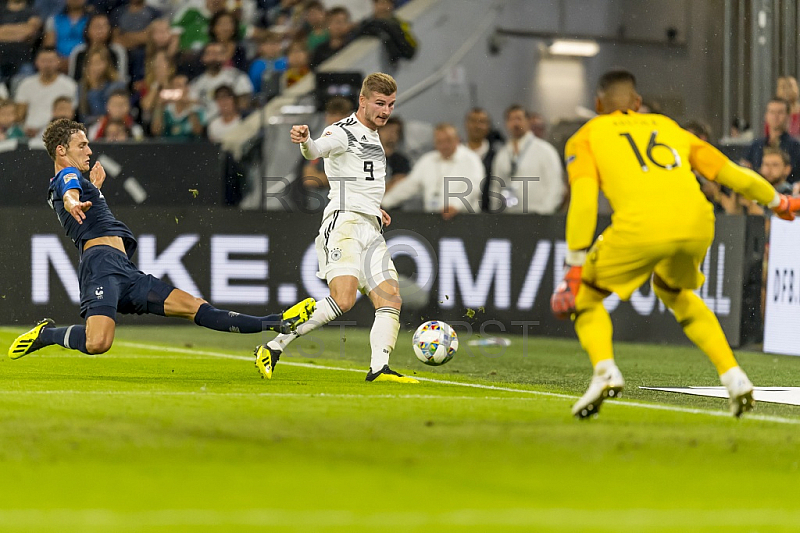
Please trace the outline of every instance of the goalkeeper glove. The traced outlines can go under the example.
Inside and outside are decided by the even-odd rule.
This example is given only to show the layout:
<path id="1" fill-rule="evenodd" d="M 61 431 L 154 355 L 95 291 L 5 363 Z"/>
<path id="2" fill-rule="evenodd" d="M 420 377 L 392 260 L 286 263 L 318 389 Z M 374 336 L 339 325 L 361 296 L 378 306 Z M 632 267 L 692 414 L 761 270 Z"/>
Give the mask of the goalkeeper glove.
<path id="1" fill-rule="evenodd" d="M 568 319 L 575 311 L 575 301 L 581 282 L 582 266 L 570 266 L 568 265 L 563 279 L 557 286 L 551 298 L 551 310 L 557 319 Z"/>
<path id="2" fill-rule="evenodd" d="M 787 195 L 780 195 L 779 204 L 771 208 L 773 211 L 779 218 L 790 221 L 794 220 L 796 211 L 800 210 L 800 198 L 793 198 Z"/>

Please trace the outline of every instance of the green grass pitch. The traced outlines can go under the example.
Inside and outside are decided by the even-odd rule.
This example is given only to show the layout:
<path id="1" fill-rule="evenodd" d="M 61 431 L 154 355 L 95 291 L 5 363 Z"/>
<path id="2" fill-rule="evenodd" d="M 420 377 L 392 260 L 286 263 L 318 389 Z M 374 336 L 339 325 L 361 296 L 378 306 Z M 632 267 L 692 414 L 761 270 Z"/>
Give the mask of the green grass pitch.
<path id="1" fill-rule="evenodd" d="M 369 353 L 367 330 L 328 328 L 300 341 L 282 359 L 271 382 L 259 379 L 250 354 L 259 337 L 225 334 L 177 324 L 163 328 L 121 326 L 111 352 L 93 358 L 53 346 L 17 361 L 0 361 L 0 531 L 39 532 L 228 531 L 345 532 L 489 531 L 762 532 L 799 531 L 800 515 L 797 500 L 800 472 L 800 408 L 759 403 L 753 415 L 736 421 L 725 414 L 726 400 L 639 390 L 639 386 L 719 385 L 712 366 L 699 351 L 691 348 L 619 344 L 616 358 L 628 382 L 625 398 L 605 404 L 599 418 L 581 423 L 570 417 L 569 407 L 587 386 L 591 367 L 576 341 L 513 337 L 513 345 L 503 351 L 462 347 L 452 362 L 437 369 L 417 363 L 410 348 L 410 332 L 402 332 L 391 364 L 396 370 L 435 380 L 413 385 L 363 382 Z M 800 385 L 800 358 L 740 352 L 738 358 L 756 385 Z M 5 348 L 21 330 L 1 328 L 0 343 Z"/>

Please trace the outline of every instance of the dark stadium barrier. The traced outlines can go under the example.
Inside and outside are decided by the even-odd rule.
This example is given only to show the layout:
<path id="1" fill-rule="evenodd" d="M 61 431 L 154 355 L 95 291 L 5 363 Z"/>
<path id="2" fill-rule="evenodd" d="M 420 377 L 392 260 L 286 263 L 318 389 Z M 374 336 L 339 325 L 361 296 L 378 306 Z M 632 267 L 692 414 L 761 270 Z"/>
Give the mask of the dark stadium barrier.
<path id="1" fill-rule="evenodd" d="M 112 207 L 124 206 L 199 205 L 208 206 L 221 205 L 224 192 L 223 175 L 223 160 L 218 145 L 206 142 L 185 142 L 181 143 L 151 142 L 107 143 L 94 142 L 90 144 L 93 152 L 92 159 L 101 161 L 109 177 L 103 187 L 103 192 Z M 8 193 L 0 196 L 0 206 L 42 205 L 46 200 L 48 180 L 54 175 L 53 163 L 43 149 L 29 149 L 24 146 L 15 150 L 0 152 L 0 185 Z"/>
<path id="2" fill-rule="evenodd" d="M 549 311 L 549 299 L 556 281 L 560 279 L 565 251 L 563 216 L 460 216 L 449 223 L 434 215 L 396 213 L 385 235 L 401 275 L 416 277 L 416 284 L 430 289 L 429 299 L 408 293 L 402 319 L 407 329 L 436 317 L 485 335 L 506 331 L 530 335 L 575 336 L 570 323 L 554 320 Z M 130 226 L 140 243 L 135 260 L 142 269 L 206 299 L 218 306 L 255 314 L 277 310 L 309 294 L 318 298 L 328 295 L 324 282 L 315 277 L 317 265 L 314 243 L 320 221 L 319 216 L 269 212 L 245 212 L 221 208 L 175 206 L 162 208 L 118 207 L 113 212 Z M 3 229 L 3 251 L 0 257 L 0 324 L 27 325 L 46 315 L 64 324 L 78 320 L 77 251 L 58 226 L 54 213 L 46 207 L 32 208 L 0 208 L 0 225 Z M 752 340 L 742 335 L 742 321 L 753 314 L 743 312 L 743 291 L 760 292 L 760 284 L 745 283 L 760 277 L 760 253 L 763 249 L 763 220 L 724 216 L 717 221 L 717 236 L 703 267 L 707 280 L 699 292 L 718 317 L 733 345 Z M 659 342 L 686 342 L 679 326 L 646 284 L 626 303 L 612 295 L 606 302 L 612 311 L 616 340 Z M 373 312 L 368 301 L 360 301 L 345 318 L 366 326 L 372 324 Z M 121 324 L 166 323 L 161 317 L 121 317 Z"/>

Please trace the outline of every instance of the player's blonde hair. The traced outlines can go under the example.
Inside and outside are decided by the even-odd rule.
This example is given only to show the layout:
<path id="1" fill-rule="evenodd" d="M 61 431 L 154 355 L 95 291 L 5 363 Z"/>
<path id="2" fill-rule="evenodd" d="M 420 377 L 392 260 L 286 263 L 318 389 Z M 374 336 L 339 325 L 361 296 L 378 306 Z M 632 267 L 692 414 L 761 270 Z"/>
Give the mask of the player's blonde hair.
<path id="1" fill-rule="evenodd" d="M 364 79 L 360 93 L 364 97 L 368 98 L 374 93 L 385 95 L 391 95 L 397 92 L 397 86 L 396 82 L 392 76 L 384 73 L 377 72 L 369 75 Z"/>

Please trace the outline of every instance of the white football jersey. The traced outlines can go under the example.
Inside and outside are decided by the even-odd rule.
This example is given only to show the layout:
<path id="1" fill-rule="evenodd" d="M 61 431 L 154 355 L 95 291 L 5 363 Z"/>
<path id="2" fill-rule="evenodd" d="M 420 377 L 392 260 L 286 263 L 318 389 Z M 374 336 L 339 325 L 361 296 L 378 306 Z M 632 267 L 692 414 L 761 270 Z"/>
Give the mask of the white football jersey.
<path id="1" fill-rule="evenodd" d="M 320 138 L 316 141 L 324 158 L 324 169 L 330 183 L 329 203 L 323 215 L 323 219 L 336 210 L 357 212 L 380 217 L 380 206 L 385 192 L 386 158 L 378 132 L 367 127 L 360 122 L 354 113 L 326 128 Z"/>

